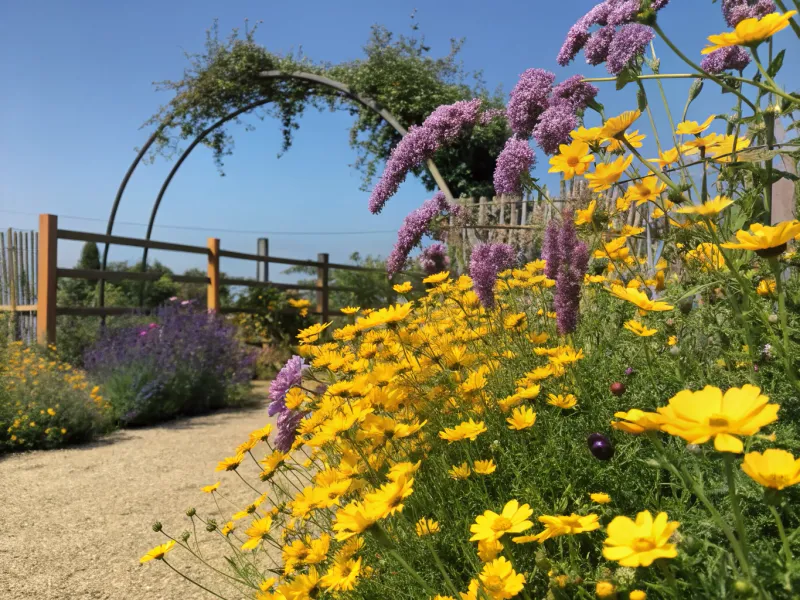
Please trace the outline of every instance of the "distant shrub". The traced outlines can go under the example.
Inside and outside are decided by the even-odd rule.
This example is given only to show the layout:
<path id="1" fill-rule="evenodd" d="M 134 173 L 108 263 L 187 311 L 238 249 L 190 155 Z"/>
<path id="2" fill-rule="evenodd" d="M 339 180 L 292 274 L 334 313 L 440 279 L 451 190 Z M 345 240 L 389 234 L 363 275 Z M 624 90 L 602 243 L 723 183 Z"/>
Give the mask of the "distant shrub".
<path id="1" fill-rule="evenodd" d="M 246 394 L 245 384 L 252 378 L 255 353 L 236 338 L 236 329 L 222 317 L 197 308 L 191 303 L 172 302 L 155 312 L 149 324 L 108 328 L 85 354 L 84 361 L 88 372 L 103 384 L 114 413 L 122 426 L 151 424 L 177 416 L 201 413 L 241 402 Z"/>
<path id="2" fill-rule="evenodd" d="M 53 348 L 44 350 L 17 342 L 0 349 L 0 451 L 23 450 L 53 448 L 69 444 L 89 441 L 98 434 L 108 431 L 112 424 L 110 406 L 101 393 L 101 388 L 92 384 L 84 373 L 57 359 Z"/>

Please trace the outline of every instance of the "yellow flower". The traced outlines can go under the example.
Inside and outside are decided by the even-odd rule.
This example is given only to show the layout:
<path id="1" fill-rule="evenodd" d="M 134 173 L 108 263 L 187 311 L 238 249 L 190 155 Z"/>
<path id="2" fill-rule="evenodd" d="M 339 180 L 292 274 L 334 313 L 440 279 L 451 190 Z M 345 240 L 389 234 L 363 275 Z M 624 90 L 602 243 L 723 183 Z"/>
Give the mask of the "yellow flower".
<path id="1" fill-rule="evenodd" d="M 738 152 L 748 148 L 752 143 L 750 139 L 733 135 L 724 135 L 717 136 L 716 144 L 707 150 L 707 154 L 712 157 L 717 162 L 729 162 L 733 159 L 732 155 L 735 149 Z"/>
<path id="2" fill-rule="evenodd" d="M 598 598 L 610 598 L 616 594 L 616 587 L 610 582 L 601 580 L 596 583 L 595 589 L 595 593 Z"/>
<path id="3" fill-rule="evenodd" d="M 413 493 L 413 488 L 414 478 L 405 475 L 401 475 L 396 479 L 385 484 L 378 490 L 366 495 L 365 502 L 370 505 L 372 510 L 378 513 L 379 518 L 385 518 L 398 512 L 402 512 L 404 505 L 404 500 Z"/>
<path id="4" fill-rule="evenodd" d="M 508 316 L 504 319 L 504 328 L 507 330 L 517 330 L 521 329 L 525 327 L 527 323 L 527 316 L 525 312 L 519 312 L 521 313 L 512 314 Z"/>
<path id="5" fill-rule="evenodd" d="M 575 130 L 570 132 L 570 136 L 576 141 L 586 142 L 588 144 L 592 144 L 600 140 L 603 127 L 586 128 L 582 126 Z"/>
<path id="6" fill-rule="evenodd" d="M 336 519 L 333 525 L 333 530 L 336 532 L 335 537 L 338 541 L 344 541 L 354 536 L 363 532 L 373 525 L 379 518 L 379 514 L 369 505 L 357 501 L 356 500 L 336 511 Z"/>
<path id="7" fill-rule="evenodd" d="M 798 11 L 792 10 L 782 15 L 777 12 L 768 14 L 761 18 L 750 18 L 740 21 L 733 31 L 707 37 L 710 44 L 702 50 L 702 54 L 708 54 L 718 49 L 738 45 L 756 45 L 788 26 L 790 20 Z"/>
<path id="8" fill-rule="evenodd" d="M 512 416 L 506 419 L 509 429 L 514 430 L 522 430 L 533 426 L 536 420 L 536 414 L 530 407 L 517 407 L 512 412 Z"/>
<path id="9" fill-rule="evenodd" d="M 300 330 L 297 335 L 298 340 L 303 344 L 316 342 L 318 340 L 320 335 L 325 329 L 332 324 L 329 322 L 322 324 L 315 324 L 307 328 Z"/>
<path id="10" fill-rule="evenodd" d="M 663 558 L 673 558 L 677 556 L 676 546 L 668 540 L 681 523 L 675 522 L 669 522 L 667 514 L 663 512 L 659 513 L 654 519 L 649 511 L 638 512 L 636 522 L 625 516 L 615 517 L 609 524 L 607 528 L 607 537 L 604 542 L 603 555 L 606 559 L 616 561 L 622 566 L 629 567 L 650 566 L 655 560 Z"/>
<path id="11" fill-rule="evenodd" d="M 478 541 L 477 548 L 478 556 L 481 561 L 485 563 L 493 561 L 504 548 L 503 544 L 497 540 L 493 539 L 486 539 Z"/>
<path id="12" fill-rule="evenodd" d="M 300 299 L 288 298 L 288 302 L 292 307 L 297 308 L 306 308 L 310 306 L 310 301 L 307 299 Z"/>
<path id="13" fill-rule="evenodd" d="M 757 286 L 756 291 L 759 296 L 766 297 L 771 295 L 775 293 L 776 287 L 776 280 L 770 280 L 762 279 Z"/>
<path id="14" fill-rule="evenodd" d="M 615 117 L 609 118 L 604 124 L 601 130 L 601 138 L 613 138 L 622 133 L 640 117 L 641 113 L 638 109 L 631 111 L 627 111 Z"/>
<path id="15" fill-rule="evenodd" d="M 640 181 L 634 183 L 626 189 L 625 200 L 629 202 L 636 202 L 638 206 L 648 201 L 653 202 L 660 197 L 662 193 L 666 190 L 666 184 L 660 181 L 654 174 L 644 178 Z"/>
<path id="16" fill-rule="evenodd" d="M 657 163 L 662 170 L 666 167 L 679 162 L 680 156 L 679 149 L 675 147 L 671 149 L 664 152 L 659 152 L 659 159 L 649 159 L 648 162 L 652 162 Z"/>
<path id="17" fill-rule="evenodd" d="M 629 600 L 646 600 L 647 596 L 646 592 L 642 590 L 637 589 L 633 590 L 629 593 Z"/>
<path id="18" fill-rule="evenodd" d="M 647 137 L 643 134 L 639 134 L 639 130 L 635 130 L 630 133 L 626 133 L 622 136 L 633 148 L 642 148 L 642 141 Z M 605 147 L 608 152 L 623 152 L 627 147 L 619 138 L 607 138 L 602 141 L 609 144 Z"/>
<path id="19" fill-rule="evenodd" d="M 643 312 L 654 311 L 658 312 L 672 310 L 674 307 L 663 301 L 654 301 L 649 299 L 645 293 L 631 288 L 623 287 L 619 285 L 615 285 L 609 290 L 612 295 L 616 297 L 630 302 L 638 307 Z"/>
<path id="20" fill-rule="evenodd" d="M 476 460 L 474 463 L 474 472 L 478 474 L 485 475 L 491 474 L 496 471 L 497 467 L 493 460 L 489 459 L 490 460 Z"/>
<path id="21" fill-rule="evenodd" d="M 504 557 L 500 557 L 486 564 L 485 564 L 479 576 L 482 588 L 489 598 L 498 600 L 511 598 L 517 595 L 523 588 L 526 580 L 523 574 L 515 572 L 511 563 Z"/>
<path id="22" fill-rule="evenodd" d="M 552 394 L 548 394 L 548 398 L 547 403 L 562 409 L 570 409 L 576 406 L 577 402 L 576 397 L 572 394 L 568 394 L 564 395 L 560 394 L 556 395 Z"/>
<path id="23" fill-rule="evenodd" d="M 471 417 L 470 420 L 461 423 L 454 428 L 447 428 L 443 431 L 439 432 L 439 437 L 451 443 L 467 439 L 471 441 L 475 441 L 478 435 L 487 431 L 484 421 L 475 422 Z"/>
<path id="24" fill-rule="evenodd" d="M 475 523 L 469 528 L 472 535 L 469 541 L 492 540 L 499 540 L 505 533 L 519 533 L 530 528 L 534 524 L 527 519 L 534 513 L 528 504 L 520 505 L 517 500 L 510 500 L 504 507 L 500 514 L 488 510 L 477 517 Z"/>
<path id="25" fill-rule="evenodd" d="M 794 455 L 784 450 L 771 448 L 762 452 L 751 452 L 745 455 L 741 469 L 750 477 L 762 486 L 778 490 L 800 483 L 800 459 L 795 459 Z"/>
<path id="26" fill-rule="evenodd" d="M 701 124 L 699 124 L 695 121 L 684 121 L 678 124 L 675 133 L 679 135 L 698 135 L 706 130 L 710 125 L 716 116 L 712 114 Z"/>
<path id="27" fill-rule="evenodd" d="M 735 235 L 738 243 L 730 242 L 721 244 L 722 248 L 733 249 L 751 250 L 762 256 L 771 256 L 780 254 L 785 248 L 787 242 L 800 233 L 800 221 L 793 220 L 781 222 L 774 226 L 766 226 L 759 223 L 754 223 L 750 225 L 749 231 L 741 230 L 737 231 Z"/>
<path id="28" fill-rule="evenodd" d="M 707 386 L 702 390 L 694 392 L 687 390 L 682 391 L 669 400 L 669 406 L 657 408 L 663 420 L 661 430 L 680 437 L 693 444 L 702 444 L 714 437 L 715 448 L 720 452 L 742 453 L 743 449 L 742 441 L 737 436 L 749 436 L 758 432 L 762 427 L 777 420 L 778 404 L 770 404 L 767 396 L 761 394 L 761 389 L 747 383 L 741 388 L 730 388 L 723 394 L 719 388 Z"/>
<path id="29" fill-rule="evenodd" d="M 575 215 L 575 225 L 584 225 L 591 224 L 593 219 L 594 213 L 596 209 L 597 205 L 597 200 L 592 200 L 586 209 L 582 209 L 576 210 Z"/>
<path id="30" fill-rule="evenodd" d="M 695 263 L 704 271 L 711 271 L 721 269 L 726 269 L 725 259 L 718 247 L 712 243 L 706 242 L 698 245 L 696 249 L 686 252 L 686 261 L 689 263 Z"/>
<path id="31" fill-rule="evenodd" d="M 423 279 L 423 283 L 430 284 L 436 284 L 444 282 L 448 279 L 450 274 L 449 271 L 444 271 L 439 273 L 431 275 Z"/>
<path id="32" fill-rule="evenodd" d="M 410 281 L 406 281 L 405 283 L 393 285 L 393 290 L 399 294 L 403 294 L 407 293 L 411 291 L 413 287 Z"/>
<path id="33" fill-rule="evenodd" d="M 239 466 L 244 459 L 244 454 L 238 454 L 233 457 L 228 457 L 219 462 L 215 470 L 216 471 L 235 471 Z"/>
<path id="34" fill-rule="evenodd" d="M 677 336 L 673 335 L 669 337 L 667 342 L 668 346 L 673 346 L 677 345 L 678 341 Z"/>
<path id="35" fill-rule="evenodd" d="M 624 260 L 630 255 L 630 250 L 627 246 L 628 237 L 622 236 L 613 239 L 607 243 L 603 243 L 603 247 L 595 251 L 594 256 L 596 258 L 607 258 L 611 260 Z"/>
<path id="36" fill-rule="evenodd" d="M 360 307 L 359 307 L 348 306 L 341 309 L 341 312 L 346 315 L 351 315 L 356 313 L 360 311 Z"/>
<path id="37" fill-rule="evenodd" d="M 602 163 L 597 165 L 594 173 L 586 173 L 585 178 L 589 183 L 589 188 L 595 192 L 600 192 L 609 189 L 616 182 L 630 165 L 634 156 L 630 155 L 626 158 L 621 156 L 614 161 L 608 164 Z"/>
<path id="38" fill-rule="evenodd" d="M 560 153 L 550 158 L 549 162 L 551 166 L 548 173 L 564 173 L 564 180 L 569 180 L 578 175 L 583 175 L 591 162 L 593 162 L 595 157 L 590 152 L 588 142 L 575 139 L 571 144 L 561 144 L 559 147 Z"/>
<path id="39" fill-rule="evenodd" d="M 230 533 L 234 531 L 236 527 L 235 523 L 231 522 L 227 522 L 223 527 L 221 531 L 221 532 L 224 536 L 228 536 Z"/>
<path id="40" fill-rule="evenodd" d="M 654 335 L 657 333 L 657 329 L 652 329 L 648 328 L 640 322 L 635 320 L 629 320 L 624 324 L 624 328 L 631 332 L 640 337 L 649 337 Z"/>
<path id="41" fill-rule="evenodd" d="M 350 591 L 355 588 L 357 579 L 360 575 L 362 557 L 341 562 L 334 562 L 324 576 L 319 580 L 319 584 L 329 592 L 346 591 Z"/>
<path id="42" fill-rule="evenodd" d="M 252 550 L 256 548 L 262 540 L 268 538 L 272 523 L 272 517 L 267 515 L 266 517 L 255 520 L 245 532 L 249 539 L 241 546 L 242 550 Z"/>
<path id="43" fill-rule="evenodd" d="M 142 564 L 155 559 L 158 560 L 163 560 L 164 555 L 168 552 L 175 546 L 176 542 L 171 540 L 166 543 L 155 547 L 149 551 L 143 556 L 140 559 L 140 564 Z"/>
<path id="44" fill-rule="evenodd" d="M 56 414 L 56 413 L 53 408 L 49 408 L 48 407 L 47 412 L 50 416 L 55 416 Z"/>
<path id="45" fill-rule="evenodd" d="M 664 419 L 658 413 L 646 412 L 636 409 L 632 409 L 627 412 L 616 412 L 614 416 L 624 421 L 611 421 L 612 428 L 634 434 L 640 434 L 646 431 L 656 431 L 660 430 Z"/>
<path id="46" fill-rule="evenodd" d="M 542 515 L 537 519 L 545 525 L 545 529 L 541 532 L 535 535 L 523 536 L 512 538 L 512 541 L 519 544 L 535 541 L 541 543 L 548 539 L 565 535 L 574 535 L 580 533 L 592 531 L 600 528 L 599 516 L 595 514 L 591 514 L 584 516 L 573 513 L 569 516 L 563 515 Z"/>
<path id="47" fill-rule="evenodd" d="M 432 519 L 427 519 L 423 517 L 417 522 L 415 526 L 416 532 L 419 537 L 422 537 L 440 532 L 440 526 L 438 522 Z"/>
<path id="48" fill-rule="evenodd" d="M 685 155 L 690 156 L 698 153 L 701 149 L 709 152 L 719 144 L 722 139 L 717 133 L 710 133 L 705 136 L 699 136 L 686 142 L 681 146 L 681 150 Z"/>
<path id="49" fill-rule="evenodd" d="M 676 211 L 681 214 L 692 214 L 707 217 L 712 217 L 717 215 L 734 202 L 731 199 L 725 196 L 718 195 L 714 199 L 699 205 L 694 205 L 680 208 Z"/>
<path id="50" fill-rule="evenodd" d="M 278 594 L 277 598 L 282 598 L 286 600 L 309 600 L 317 595 L 317 588 L 320 583 L 320 577 L 318 572 L 315 567 L 311 567 L 307 574 L 302 574 L 298 575 L 292 580 L 279 586 L 277 590 Z"/>
<path id="51" fill-rule="evenodd" d="M 469 465 L 465 462 L 460 465 L 455 465 L 451 467 L 448 472 L 451 478 L 457 480 L 463 480 L 468 478 L 471 473 Z"/>
<path id="52" fill-rule="evenodd" d="M 608 494 L 604 493 L 590 493 L 590 499 L 594 502 L 598 504 L 606 504 L 611 502 L 611 498 Z"/>
<path id="53" fill-rule="evenodd" d="M 201 488 L 201 491 L 205 493 L 211 493 L 218 489 L 220 485 L 220 482 L 216 482 L 216 483 L 211 485 L 205 486 Z"/>

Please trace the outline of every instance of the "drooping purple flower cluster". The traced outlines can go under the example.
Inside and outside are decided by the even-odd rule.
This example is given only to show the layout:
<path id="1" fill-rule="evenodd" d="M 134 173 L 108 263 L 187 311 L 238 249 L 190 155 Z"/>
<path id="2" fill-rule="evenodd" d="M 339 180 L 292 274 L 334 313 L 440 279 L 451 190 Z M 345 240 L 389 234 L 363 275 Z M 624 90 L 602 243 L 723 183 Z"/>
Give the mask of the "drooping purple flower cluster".
<path id="1" fill-rule="evenodd" d="M 724 18 L 730 27 L 734 27 L 740 22 L 745 19 L 752 18 L 762 18 L 766 15 L 777 11 L 776 6 L 773 0 L 722 0 L 721 6 Z"/>
<path id="2" fill-rule="evenodd" d="M 494 174 L 494 186 L 496 194 L 519 194 L 521 190 L 521 178 L 524 173 L 529 173 L 535 162 L 535 153 L 526 140 L 514 137 L 508 139 L 503 149 L 497 158 Z"/>
<path id="3" fill-rule="evenodd" d="M 553 73 L 540 69 L 529 69 L 523 72 L 511 93 L 506 112 L 509 124 L 519 140 L 524 140 L 533 135 L 538 143 L 547 154 L 555 154 L 560 144 L 569 143 L 571 139 L 569 134 L 578 124 L 577 113 L 585 109 L 598 92 L 597 88 L 583 81 L 582 75 L 575 75 L 554 87 L 555 76 Z M 513 176 L 507 176 L 520 161 L 522 146 L 517 142 L 509 142 L 499 158 L 495 173 L 495 188 L 497 193 L 505 193 L 500 191 L 509 187 L 518 191 L 518 184 Z M 508 157 L 502 156 L 508 151 Z M 500 189 L 496 187 L 500 182 Z"/>
<path id="4" fill-rule="evenodd" d="M 712 74 L 719 74 L 728 70 L 742 71 L 750 64 L 750 56 L 744 49 L 739 46 L 730 46 L 732 47 L 721 48 L 712 52 L 705 56 L 701 62 L 701 68 Z"/>
<path id="5" fill-rule="evenodd" d="M 505 117 L 505 109 L 491 108 L 486 110 L 480 115 L 479 120 L 479 124 L 483 125 L 487 125 L 495 119 L 501 117 Z"/>
<path id="6" fill-rule="evenodd" d="M 277 449 L 282 452 L 288 452 L 291 448 L 297 434 L 297 428 L 304 415 L 301 411 L 291 410 L 285 405 L 285 398 L 288 390 L 299 385 L 302 381 L 303 373 L 308 367 L 301 356 L 293 356 L 285 364 L 271 383 L 269 395 L 271 401 L 268 407 L 268 412 L 270 416 L 278 415 L 276 437 L 274 442 Z"/>
<path id="7" fill-rule="evenodd" d="M 431 275 L 445 271 L 450 267 L 450 259 L 448 255 L 446 246 L 442 243 L 436 242 L 423 249 L 418 260 L 420 266 L 427 275 Z"/>
<path id="8" fill-rule="evenodd" d="M 473 281 L 473 288 L 483 306 L 488 309 L 492 308 L 495 303 L 494 288 L 498 273 L 514 266 L 516 258 L 516 252 L 511 245 L 502 243 L 478 243 L 472 250 L 470 261 L 470 276 Z"/>
<path id="9" fill-rule="evenodd" d="M 560 228 L 552 219 L 548 225 L 545 235 L 544 246 L 546 253 L 545 275 L 556 280 L 554 306 L 557 317 L 557 326 L 560 334 L 564 335 L 575 331 L 578 322 L 581 287 L 589 264 L 589 251 L 587 245 L 578 239 L 572 216 L 569 212 L 565 211 Z"/>
<path id="10" fill-rule="evenodd" d="M 440 106 L 431 113 L 420 126 L 411 126 L 406 134 L 392 151 L 380 180 L 373 190 L 369 200 L 369 208 L 372 213 L 379 213 L 387 201 L 397 190 L 409 171 L 429 158 L 442 146 L 451 142 L 464 130 L 476 124 L 480 116 L 481 99 L 474 99 L 469 101 L 460 101 L 453 104 Z"/>
<path id="11" fill-rule="evenodd" d="M 588 64 L 597 65 L 606 62 L 607 69 L 612 75 L 617 75 L 637 56 L 642 54 L 646 46 L 653 37 L 652 31 L 647 27 L 636 22 L 637 16 L 641 9 L 641 0 L 606 0 L 596 5 L 571 27 L 557 57 L 557 62 L 562 66 L 569 64 L 582 48 Z M 651 10 L 658 11 L 668 4 L 668 0 L 653 0 L 650 4 Z M 592 26 L 601 27 L 591 33 Z"/>
<path id="12" fill-rule="evenodd" d="M 387 260 L 387 270 L 390 275 L 402 270 L 410 252 L 421 240 L 434 218 L 445 210 L 449 205 L 443 193 L 438 191 L 433 197 L 427 200 L 418 208 L 406 216 L 398 232 L 398 238 L 394 247 Z"/>
<path id="13" fill-rule="evenodd" d="M 91 376 L 108 390 L 107 397 L 123 425 L 141 425 L 158 422 L 181 414 L 196 414 L 224 406 L 231 400 L 234 388 L 249 381 L 252 377 L 256 354 L 238 340 L 235 328 L 221 316 L 198 308 L 192 304 L 175 301 L 155 311 L 144 325 L 113 326 L 104 330 L 99 338 L 84 354 L 84 366 Z"/>

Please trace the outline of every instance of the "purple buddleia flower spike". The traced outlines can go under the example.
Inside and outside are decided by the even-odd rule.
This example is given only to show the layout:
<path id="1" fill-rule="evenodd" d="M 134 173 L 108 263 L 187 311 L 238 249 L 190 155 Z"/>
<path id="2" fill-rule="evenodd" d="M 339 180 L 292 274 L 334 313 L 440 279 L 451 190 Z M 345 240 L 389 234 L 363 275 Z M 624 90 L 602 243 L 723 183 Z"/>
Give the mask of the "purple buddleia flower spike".
<path id="1" fill-rule="evenodd" d="M 549 106 L 548 96 L 550 95 L 555 77 L 554 73 L 541 69 L 528 69 L 520 75 L 518 82 L 512 90 L 508 101 L 506 113 L 510 127 L 514 133 L 523 138 L 529 137 L 539 117 Z"/>
<path id="2" fill-rule="evenodd" d="M 505 118 L 505 110 L 503 109 L 491 108 L 484 111 L 481 115 L 479 119 L 479 124 L 483 125 L 487 125 L 495 119 L 500 118 Z"/>
<path id="3" fill-rule="evenodd" d="M 614 26 L 606 26 L 594 32 L 589 38 L 584 49 L 584 53 L 587 63 L 594 66 L 604 63 L 608 57 L 610 47 L 616 33 Z"/>
<path id="4" fill-rule="evenodd" d="M 594 99 L 600 90 L 589 83 L 583 81 L 583 76 L 578 74 L 571 77 L 565 80 L 554 87 L 552 93 L 552 98 L 555 103 L 559 103 L 563 101 L 568 102 L 574 106 L 576 110 L 582 110 L 586 108 L 590 101 Z"/>
<path id="5" fill-rule="evenodd" d="M 623 25 L 616 33 L 611 43 L 606 64 L 608 72 L 617 76 L 623 69 L 631 63 L 636 56 L 642 55 L 646 47 L 654 37 L 654 33 L 649 27 L 636 23 Z"/>
<path id="6" fill-rule="evenodd" d="M 285 453 L 290 451 L 297 436 L 297 430 L 306 413 L 302 412 L 287 409 L 280 413 L 277 419 L 276 435 L 274 441 L 275 448 L 281 452 Z"/>
<path id="7" fill-rule="evenodd" d="M 589 30 L 594 25 L 605 25 L 612 8 L 606 0 L 596 5 L 573 25 L 568 32 L 566 39 L 559 52 L 557 59 L 558 65 L 565 66 L 571 62 L 586 43 L 589 38 Z"/>
<path id="8" fill-rule="evenodd" d="M 420 266 L 427 275 L 431 275 L 445 271 L 449 268 L 450 261 L 445 244 L 437 242 L 423 249 L 418 259 Z"/>
<path id="9" fill-rule="evenodd" d="M 559 254 L 561 260 L 556 281 L 556 288 L 554 300 L 554 307 L 557 314 L 557 326 L 560 334 L 565 335 L 574 332 L 577 326 L 582 285 L 589 264 L 589 251 L 587 245 L 578 239 L 571 212 L 566 211 L 563 215 L 563 223 L 558 235 Z"/>
<path id="10" fill-rule="evenodd" d="M 730 27 L 734 27 L 740 22 L 745 19 L 752 18 L 762 18 L 766 15 L 777 11 L 776 6 L 773 0 L 723 0 L 721 4 L 723 15 L 727 23 Z"/>
<path id="11" fill-rule="evenodd" d="M 500 243 L 479 243 L 473 248 L 470 260 L 470 276 L 473 281 L 473 288 L 483 306 L 488 309 L 493 308 L 495 303 L 494 288 L 498 273 L 514 266 L 516 257 L 516 253 L 512 245 Z"/>
<path id="12" fill-rule="evenodd" d="M 277 413 L 287 410 L 284 402 L 286 394 L 290 388 L 300 385 L 302 379 L 303 373 L 308 367 L 305 363 L 303 358 L 295 355 L 288 360 L 284 365 L 270 385 L 269 397 L 271 401 L 268 407 L 268 415 L 273 416 Z"/>
<path id="13" fill-rule="evenodd" d="M 721 48 L 710 53 L 703 58 L 700 65 L 702 69 L 712 74 L 719 74 L 728 70 L 742 71 L 750 64 L 750 56 L 745 50 L 738 46 L 730 46 L 732 47 Z"/>
<path id="14" fill-rule="evenodd" d="M 559 237 L 559 226 L 556 219 L 550 219 L 548 223 L 545 231 L 541 256 L 546 262 L 544 272 L 545 276 L 551 279 L 555 280 L 557 276 L 562 259 L 560 252 L 558 237 Z"/>
<path id="15" fill-rule="evenodd" d="M 437 192 L 433 197 L 427 200 L 418 208 L 406 216 L 398 232 L 398 239 L 387 260 L 387 270 L 390 275 L 396 273 L 403 268 L 410 252 L 421 240 L 434 218 L 447 208 L 448 204 L 442 192 Z"/>
<path id="16" fill-rule="evenodd" d="M 494 186 L 496 194 L 519 194 L 521 190 L 521 178 L 525 173 L 529 173 L 535 162 L 535 153 L 526 140 L 513 137 L 508 140 L 497 159 L 494 174 Z"/>
<path id="17" fill-rule="evenodd" d="M 431 113 L 420 126 L 411 126 L 406 134 L 392 151 L 380 180 L 372 191 L 369 201 L 369 210 L 374 213 L 379 213 L 387 201 L 397 190 L 409 171 L 429 158 L 441 147 L 454 141 L 461 132 L 477 123 L 480 116 L 481 99 L 475 99 L 468 101 L 460 101 L 453 104 L 440 106 Z"/>
<path id="18" fill-rule="evenodd" d="M 608 3 L 612 5 L 607 20 L 607 25 L 618 26 L 633 22 L 634 19 L 640 9 L 640 0 L 612 0 Z"/>
<path id="19" fill-rule="evenodd" d="M 571 142 L 570 132 L 577 128 L 578 122 L 574 107 L 570 103 L 562 101 L 549 107 L 542 115 L 534 129 L 533 135 L 539 145 L 545 153 L 552 155 L 558 153 L 560 144 L 567 144 Z"/>

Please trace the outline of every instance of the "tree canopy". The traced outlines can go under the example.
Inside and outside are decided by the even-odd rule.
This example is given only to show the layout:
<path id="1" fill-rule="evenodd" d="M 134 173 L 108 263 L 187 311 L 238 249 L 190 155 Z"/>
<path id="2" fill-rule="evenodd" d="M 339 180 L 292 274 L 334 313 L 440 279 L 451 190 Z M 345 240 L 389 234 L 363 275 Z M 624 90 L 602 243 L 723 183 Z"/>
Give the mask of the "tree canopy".
<path id="1" fill-rule="evenodd" d="M 355 118 L 350 131 L 350 145 L 358 152 L 354 166 L 362 172 L 364 189 L 370 185 L 380 166 L 401 136 L 378 115 L 329 89 L 306 81 L 266 79 L 258 76 L 262 71 L 307 72 L 325 76 L 345 84 L 355 92 L 373 99 L 390 112 L 406 127 L 421 123 L 437 106 L 476 97 L 482 98 L 488 107 L 502 108 L 503 100 L 500 92 L 488 93 L 480 72 L 466 72 L 458 56 L 464 40 L 451 40 L 450 52 L 435 58 L 414 24 L 411 35 L 395 35 L 382 26 L 373 26 L 362 58 L 338 64 L 314 61 L 300 52 L 281 55 L 270 51 L 255 41 L 256 28 L 236 29 L 223 41 L 215 24 L 208 31 L 204 50 L 199 53 L 186 53 L 189 64 L 180 80 L 159 82 L 158 89 L 174 92 L 175 96 L 148 121 L 148 126 L 169 122 L 162 130 L 151 155 L 172 155 L 184 140 L 193 138 L 216 121 L 243 107 L 261 100 L 270 101 L 253 111 L 259 118 L 274 117 L 280 121 L 283 135 L 282 153 L 291 148 L 293 132 L 299 127 L 299 118 L 308 107 L 320 110 L 345 110 Z M 487 125 L 474 128 L 461 143 L 439 151 L 433 158 L 454 195 L 491 195 L 495 158 L 510 135 L 504 120 L 495 119 Z M 234 145 L 230 130 L 223 126 L 208 136 L 204 143 L 213 150 L 215 162 L 221 171 L 224 157 L 232 152 Z M 415 171 L 429 190 L 435 189 L 435 182 L 424 169 Z"/>

